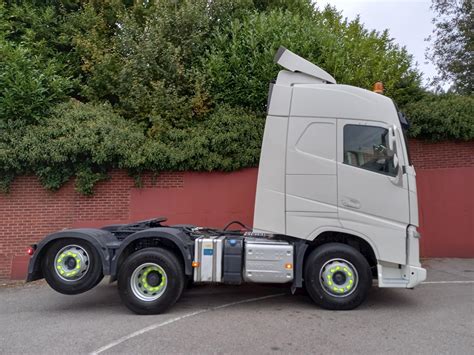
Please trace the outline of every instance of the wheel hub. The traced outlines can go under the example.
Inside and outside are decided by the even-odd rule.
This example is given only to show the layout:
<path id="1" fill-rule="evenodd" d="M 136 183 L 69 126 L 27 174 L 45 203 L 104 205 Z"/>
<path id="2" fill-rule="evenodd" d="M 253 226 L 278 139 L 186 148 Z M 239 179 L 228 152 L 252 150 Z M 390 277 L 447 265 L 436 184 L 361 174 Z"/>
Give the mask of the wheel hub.
<path id="1" fill-rule="evenodd" d="M 162 277 L 159 273 L 155 271 L 151 271 L 147 276 L 146 280 L 149 285 L 153 287 L 154 287 L 158 286 L 161 282 L 162 281 Z"/>
<path id="2" fill-rule="evenodd" d="M 167 287 L 167 275 L 163 268 L 157 264 L 153 263 L 146 263 L 137 267 L 132 274 L 130 281 L 131 288 L 134 295 L 141 300 L 146 301 L 153 301 L 162 296 Z"/>
<path id="3" fill-rule="evenodd" d="M 346 279 L 346 274 L 339 271 L 338 271 L 332 276 L 333 282 L 337 285 L 343 285 L 345 282 L 347 278 Z"/>
<path id="4" fill-rule="evenodd" d="M 72 270 L 76 267 L 77 263 L 75 259 L 73 259 L 75 258 L 70 256 L 68 257 L 67 258 L 65 264 L 70 270 Z"/>
<path id="5" fill-rule="evenodd" d="M 353 293 L 358 284 L 358 276 L 357 271 L 353 265 L 349 261 L 342 259 L 332 259 L 325 263 L 321 269 L 320 274 L 320 282 L 324 291 L 332 296 L 339 297 L 346 297 Z"/>
<path id="6" fill-rule="evenodd" d="M 60 250 L 56 255 L 54 262 L 54 266 L 56 273 L 62 280 L 67 281 L 76 281 L 82 278 L 86 274 L 89 269 L 89 255 L 83 247 L 76 245 L 67 245 Z"/>

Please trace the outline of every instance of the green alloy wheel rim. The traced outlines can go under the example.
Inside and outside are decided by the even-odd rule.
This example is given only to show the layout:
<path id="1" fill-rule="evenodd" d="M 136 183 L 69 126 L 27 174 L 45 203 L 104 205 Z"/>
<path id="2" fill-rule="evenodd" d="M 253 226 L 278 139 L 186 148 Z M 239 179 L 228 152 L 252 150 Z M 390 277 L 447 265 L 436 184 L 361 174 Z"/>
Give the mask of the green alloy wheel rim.
<path id="1" fill-rule="evenodd" d="M 87 273 L 90 267 L 90 261 L 88 253 L 83 247 L 76 245 L 67 245 L 60 250 L 56 255 L 54 261 L 54 269 L 59 278 L 67 282 L 77 281 L 83 278 Z"/>
<path id="2" fill-rule="evenodd" d="M 137 267 L 132 274 L 130 281 L 131 288 L 134 295 L 140 300 L 148 302 L 154 301 L 161 297 L 166 290 L 168 281 L 167 275 L 163 268 L 157 264 L 153 263 L 146 263 Z"/>
<path id="3" fill-rule="evenodd" d="M 320 271 L 320 283 L 326 293 L 334 297 L 346 297 L 353 293 L 357 287 L 358 283 L 358 274 L 356 268 L 348 261 L 344 259 L 331 259 L 324 264 Z"/>

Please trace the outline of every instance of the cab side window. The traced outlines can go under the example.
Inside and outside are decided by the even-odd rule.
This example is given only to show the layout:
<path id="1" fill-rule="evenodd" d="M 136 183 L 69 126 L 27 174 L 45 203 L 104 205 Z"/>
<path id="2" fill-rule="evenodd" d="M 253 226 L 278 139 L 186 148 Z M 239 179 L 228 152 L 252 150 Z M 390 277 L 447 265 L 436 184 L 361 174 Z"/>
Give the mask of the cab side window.
<path id="1" fill-rule="evenodd" d="M 393 164 L 393 154 L 388 147 L 388 130 L 380 127 L 360 125 L 345 125 L 343 134 L 344 136 L 344 163 L 356 167 L 387 175 L 392 176 L 396 176 L 396 170 Z"/>

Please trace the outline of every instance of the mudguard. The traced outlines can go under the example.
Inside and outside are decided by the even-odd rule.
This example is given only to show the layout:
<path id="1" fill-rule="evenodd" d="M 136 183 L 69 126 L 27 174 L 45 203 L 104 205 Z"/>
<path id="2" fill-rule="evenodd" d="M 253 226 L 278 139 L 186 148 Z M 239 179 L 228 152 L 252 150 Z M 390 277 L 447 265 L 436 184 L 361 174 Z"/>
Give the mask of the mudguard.
<path id="1" fill-rule="evenodd" d="M 112 259 L 110 272 L 112 280 L 116 278 L 118 270 L 120 257 L 124 250 L 132 243 L 138 240 L 154 239 L 164 239 L 174 244 L 180 252 L 183 258 L 185 274 L 189 276 L 193 273 L 192 268 L 193 252 L 194 254 L 193 246 L 193 242 L 188 235 L 179 229 L 167 227 L 158 227 L 156 228 L 152 228 L 137 232 L 127 237 L 122 243 L 116 252 Z"/>
<path id="2" fill-rule="evenodd" d="M 27 280 L 25 281 L 29 282 L 43 278 L 41 267 L 41 261 L 49 244 L 59 239 L 72 238 L 86 240 L 95 248 L 101 257 L 101 259 L 103 270 L 103 274 L 106 275 L 110 273 L 110 258 L 108 248 L 113 244 L 117 243 L 116 237 L 111 233 L 105 230 L 89 228 L 82 228 L 78 229 L 73 229 L 56 232 L 47 236 L 37 244 L 35 252 L 29 262 Z"/>

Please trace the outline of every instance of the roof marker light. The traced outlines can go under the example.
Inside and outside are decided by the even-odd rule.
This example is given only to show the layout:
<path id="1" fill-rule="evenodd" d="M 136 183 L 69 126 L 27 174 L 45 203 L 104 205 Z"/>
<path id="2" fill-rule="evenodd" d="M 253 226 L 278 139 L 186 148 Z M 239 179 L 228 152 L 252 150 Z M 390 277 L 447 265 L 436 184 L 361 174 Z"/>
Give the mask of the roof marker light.
<path id="1" fill-rule="evenodd" d="M 373 92 L 380 94 L 384 94 L 384 87 L 383 83 L 379 81 L 380 82 L 376 82 L 373 87 Z"/>

